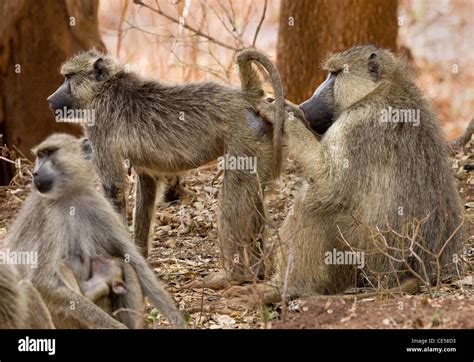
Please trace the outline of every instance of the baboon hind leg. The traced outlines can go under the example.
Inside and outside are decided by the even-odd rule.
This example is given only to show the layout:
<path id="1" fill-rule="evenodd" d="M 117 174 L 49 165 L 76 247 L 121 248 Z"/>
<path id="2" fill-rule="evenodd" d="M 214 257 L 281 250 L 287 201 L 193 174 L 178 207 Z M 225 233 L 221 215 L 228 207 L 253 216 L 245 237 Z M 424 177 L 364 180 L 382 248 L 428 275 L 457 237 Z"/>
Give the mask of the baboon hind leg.
<path id="1" fill-rule="evenodd" d="M 259 181 L 271 179 L 263 173 L 261 178 L 258 174 L 252 174 L 247 171 L 232 171 L 226 170 L 224 174 L 224 180 L 219 194 L 217 219 L 218 239 L 221 251 L 221 260 L 222 270 L 207 276 L 201 281 L 195 280 L 184 286 L 188 288 L 204 288 L 219 289 L 249 281 L 254 281 L 265 276 L 266 257 L 265 253 L 266 223 L 266 212 L 263 195 L 266 182 Z M 271 174 L 270 166 L 266 175 Z"/>
<path id="2" fill-rule="evenodd" d="M 251 281 L 264 276 L 264 264 L 263 260 L 265 236 L 265 211 L 257 180 L 253 176 L 240 171 L 226 171 L 222 187 L 219 194 L 218 227 L 218 236 L 222 254 L 222 263 L 228 278 L 237 282 Z"/>
<path id="3" fill-rule="evenodd" d="M 274 157 L 270 133 L 266 132 L 262 134 L 253 141 L 235 142 L 228 144 L 228 151 L 230 155 L 240 156 L 244 155 L 248 158 L 254 160 L 253 169 L 249 170 L 225 170 L 223 182 L 219 195 L 218 224 L 218 237 L 222 252 L 222 262 L 229 279 L 235 282 L 252 281 L 265 277 L 267 260 L 266 250 L 267 224 L 268 219 L 265 202 L 265 195 L 273 180 L 273 162 Z"/>
<path id="4" fill-rule="evenodd" d="M 137 177 L 135 193 L 135 204 L 133 216 L 134 230 L 134 239 L 135 243 L 139 248 L 145 258 L 147 258 L 149 251 L 149 237 L 152 221 L 156 197 L 157 181 L 154 177 L 145 173 L 138 173 Z"/>

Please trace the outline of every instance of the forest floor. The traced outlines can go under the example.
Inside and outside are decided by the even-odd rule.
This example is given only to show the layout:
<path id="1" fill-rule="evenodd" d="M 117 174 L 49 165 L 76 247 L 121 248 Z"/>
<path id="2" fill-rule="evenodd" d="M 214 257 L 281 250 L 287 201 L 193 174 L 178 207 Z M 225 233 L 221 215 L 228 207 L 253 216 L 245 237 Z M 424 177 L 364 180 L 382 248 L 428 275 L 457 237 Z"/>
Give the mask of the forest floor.
<path id="1" fill-rule="evenodd" d="M 466 212 L 467 236 L 465 241 L 464 270 L 458 279 L 444 282 L 434 297 L 423 289 L 421 294 L 384 298 L 369 298 L 350 302 L 336 298 L 328 300 L 315 297 L 292 300 L 287 306 L 280 303 L 256 309 L 229 306 L 221 291 L 200 288 L 186 289 L 182 287 L 191 281 L 198 280 L 219 269 L 219 248 L 217 244 L 216 223 L 217 196 L 221 181 L 214 166 L 207 166 L 186 174 L 183 178 L 185 194 L 180 201 L 172 204 L 159 204 L 155 214 L 155 223 L 152 235 L 152 249 L 149 259 L 150 264 L 159 279 L 164 282 L 188 317 L 190 326 L 197 328 L 416 328 L 474 328 L 474 295 L 473 291 L 474 233 L 474 171 L 468 169 L 474 165 L 474 141 L 456 156 L 457 161 L 453 170 L 456 174 Z M 294 195 L 302 183 L 302 173 L 290 160 L 274 193 L 268 198 L 269 212 L 276 227 L 282 222 L 291 207 Z M 30 189 L 25 180 L 23 184 L 0 188 L 0 242 L 5 237 L 12 222 Z M 155 310 L 148 309 L 145 317 L 150 327 L 159 328 L 168 324 Z M 128 210 L 131 210 L 132 194 L 130 190 Z"/>

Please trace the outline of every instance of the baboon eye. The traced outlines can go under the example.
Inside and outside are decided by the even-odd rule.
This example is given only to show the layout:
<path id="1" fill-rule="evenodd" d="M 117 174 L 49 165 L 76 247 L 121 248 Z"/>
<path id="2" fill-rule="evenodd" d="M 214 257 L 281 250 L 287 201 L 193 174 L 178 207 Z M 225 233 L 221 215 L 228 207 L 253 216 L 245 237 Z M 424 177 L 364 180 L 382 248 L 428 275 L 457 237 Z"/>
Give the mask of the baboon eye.
<path id="1" fill-rule="evenodd" d="M 48 148 L 50 149 L 45 149 L 38 152 L 38 157 L 48 157 L 50 156 L 57 151 L 57 148 Z"/>

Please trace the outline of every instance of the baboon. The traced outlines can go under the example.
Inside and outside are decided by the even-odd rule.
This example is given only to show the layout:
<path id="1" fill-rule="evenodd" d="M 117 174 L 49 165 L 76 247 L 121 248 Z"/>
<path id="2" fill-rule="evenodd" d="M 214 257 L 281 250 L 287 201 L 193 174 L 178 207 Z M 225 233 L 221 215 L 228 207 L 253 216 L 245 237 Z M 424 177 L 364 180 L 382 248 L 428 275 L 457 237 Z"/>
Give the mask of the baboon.
<path id="1" fill-rule="evenodd" d="M 273 64 L 261 53 L 251 50 L 242 51 L 237 57 L 240 72 L 242 89 L 210 81 L 184 84 L 170 85 L 129 72 L 111 57 L 93 49 L 76 55 L 64 63 L 60 69 L 66 80 L 48 100 L 53 111 L 89 109 L 94 111 L 94 125 L 84 128 L 94 150 L 94 161 L 106 194 L 120 214 L 125 215 L 124 186 L 124 160 L 133 167 L 137 175 L 134 216 L 134 239 L 146 258 L 149 249 L 148 242 L 157 186 L 163 177 L 199 167 L 224 155 L 257 159 L 256 173 L 245 170 L 225 170 L 223 184 L 219 194 L 218 233 L 223 256 L 223 266 L 230 280 L 242 280 L 263 273 L 261 257 L 264 249 L 265 206 L 263 202 L 264 193 L 279 172 L 281 164 L 281 137 L 284 112 L 284 100 L 281 79 Z M 252 61 L 257 61 L 268 71 L 275 91 L 276 103 L 275 127 L 270 126 L 255 114 L 255 107 L 263 98 L 262 83 L 252 65 Z"/>
<path id="2" fill-rule="evenodd" d="M 430 105 L 416 85 L 403 61 L 389 51 L 368 45 L 355 47 L 329 57 L 324 65 L 330 75 L 309 100 L 300 105 L 301 110 L 289 106 L 284 125 L 284 141 L 287 151 L 304 168 L 305 184 L 280 230 L 281 247 L 277 253 L 276 272 L 271 284 L 281 289 L 285 286 L 287 295 L 331 294 L 340 293 L 352 287 L 398 287 L 413 277 L 426 285 L 437 282 L 442 273 L 455 271 L 456 258 L 461 249 L 462 209 L 450 167 L 449 151 Z M 364 269 L 348 262 L 339 263 L 329 259 L 336 252 L 347 252 L 364 257 Z M 227 296 L 240 296 L 244 300 L 252 288 L 234 287 L 225 292 Z M 262 102 L 259 113 L 270 122 L 273 105 Z M 262 285 L 256 288 L 268 300 L 276 290 Z M 308 128 L 306 122 L 322 135 L 318 135 Z M 395 117 L 397 112 L 414 118 Z"/>
<path id="3" fill-rule="evenodd" d="M 99 256 L 91 261 L 91 277 L 87 280 L 82 282 L 80 288 L 85 297 L 86 297 L 95 303 L 101 298 L 107 296 L 112 292 L 116 294 L 125 294 L 127 291 L 124 280 L 123 271 L 119 263 L 118 263 L 113 259 L 106 259 Z"/>
<path id="4" fill-rule="evenodd" d="M 22 280 L 16 270 L 12 265 L 4 264 L 0 264 L 0 329 L 30 329 L 44 329 L 42 328 L 50 329 L 54 328 L 51 316 L 41 296 L 31 283 L 27 280 Z"/>
<path id="5" fill-rule="evenodd" d="M 34 285 L 42 296 L 52 315 L 55 326 L 66 328 L 76 327 L 85 328 L 124 328 L 125 319 L 118 316 L 119 322 L 94 304 L 80 293 L 80 284 L 91 277 L 91 262 L 100 255 L 107 259 L 119 258 L 123 265 L 129 264 L 139 281 L 139 286 L 133 285 L 137 281 L 129 277 L 124 266 L 124 279 L 128 292 L 117 296 L 118 302 L 112 307 L 138 310 L 142 307 L 134 304 L 136 300 L 132 291 L 136 289 L 143 291 L 150 301 L 169 321 L 173 327 L 185 327 L 185 322 L 170 296 L 156 279 L 136 247 L 129 239 L 128 231 L 113 208 L 103 195 L 95 189 L 89 142 L 64 134 L 53 134 L 33 150 L 36 156 L 36 161 L 33 173 L 33 183 L 34 189 L 27 198 L 5 242 L 6 247 L 16 252 L 38 253 L 38 262 L 36 268 L 26 265 L 18 266 L 20 274 Z"/>
<path id="6" fill-rule="evenodd" d="M 142 314 L 144 307 L 144 298 L 137 275 L 132 267 L 118 258 L 108 259 L 99 256 L 91 261 L 91 277 L 87 280 L 82 282 L 80 286 L 80 290 L 84 296 L 100 307 L 109 314 L 113 313 L 119 317 L 119 320 L 129 327 L 134 329 L 143 328 L 143 318 Z M 121 303 L 124 299 L 119 296 L 128 293 L 127 302 L 128 305 Z M 133 309 L 129 307 L 133 305 Z"/>

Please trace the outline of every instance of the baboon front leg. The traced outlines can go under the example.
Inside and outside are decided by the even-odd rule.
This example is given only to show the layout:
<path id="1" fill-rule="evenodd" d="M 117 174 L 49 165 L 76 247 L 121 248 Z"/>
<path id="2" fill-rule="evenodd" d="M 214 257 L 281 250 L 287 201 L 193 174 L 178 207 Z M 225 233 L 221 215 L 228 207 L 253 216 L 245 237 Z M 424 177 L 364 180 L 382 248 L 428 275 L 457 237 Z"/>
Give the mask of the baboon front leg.
<path id="1" fill-rule="evenodd" d="M 111 203 L 115 209 L 120 215 L 125 225 L 128 225 L 126 208 L 125 193 L 125 185 L 118 186 L 118 185 L 114 183 L 108 184 L 104 183 L 102 184 L 104 192 L 106 197 Z"/>
<path id="2" fill-rule="evenodd" d="M 135 204 L 133 216 L 134 230 L 134 239 L 135 243 L 140 249 L 144 257 L 147 259 L 149 251 L 149 237 L 152 221 L 156 196 L 157 182 L 155 178 L 145 173 L 139 173 L 137 177 L 135 193 Z"/>

